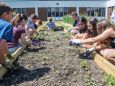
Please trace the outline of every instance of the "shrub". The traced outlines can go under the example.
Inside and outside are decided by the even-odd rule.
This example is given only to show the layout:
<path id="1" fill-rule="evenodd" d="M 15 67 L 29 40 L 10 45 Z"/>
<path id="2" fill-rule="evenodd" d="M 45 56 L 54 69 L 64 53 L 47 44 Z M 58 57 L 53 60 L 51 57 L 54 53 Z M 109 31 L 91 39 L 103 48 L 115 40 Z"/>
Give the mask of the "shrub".
<path id="1" fill-rule="evenodd" d="M 63 16 L 63 22 L 71 24 L 73 23 L 73 18 L 72 20 L 71 16 L 67 15 L 65 16 Z"/>

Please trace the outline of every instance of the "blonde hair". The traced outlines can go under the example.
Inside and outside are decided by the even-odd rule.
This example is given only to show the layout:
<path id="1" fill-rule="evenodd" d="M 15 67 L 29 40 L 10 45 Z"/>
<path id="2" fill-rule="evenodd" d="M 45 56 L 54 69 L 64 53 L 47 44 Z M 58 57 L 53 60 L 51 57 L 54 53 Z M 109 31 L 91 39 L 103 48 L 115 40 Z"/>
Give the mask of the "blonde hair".
<path id="1" fill-rule="evenodd" d="M 16 14 L 15 16 L 11 21 L 12 25 L 14 26 L 18 24 L 18 19 L 19 21 L 20 14 Z"/>

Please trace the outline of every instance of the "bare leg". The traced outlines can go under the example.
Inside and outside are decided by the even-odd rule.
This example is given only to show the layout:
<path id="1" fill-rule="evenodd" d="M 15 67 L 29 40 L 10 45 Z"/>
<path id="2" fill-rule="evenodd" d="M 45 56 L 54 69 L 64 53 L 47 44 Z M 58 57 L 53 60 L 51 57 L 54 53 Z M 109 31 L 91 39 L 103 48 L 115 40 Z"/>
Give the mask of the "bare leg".
<path id="1" fill-rule="evenodd" d="M 21 36 L 21 40 L 22 44 L 27 45 L 33 44 L 32 43 L 31 41 L 30 38 L 27 38 L 27 35 L 24 33 L 22 33 Z"/>
<path id="2" fill-rule="evenodd" d="M 115 65 L 115 58 L 108 58 L 107 60 L 113 64 Z"/>
<path id="3" fill-rule="evenodd" d="M 110 58 L 114 58 L 115 60 L 115 49 L 104 49 L 99 52 L 104 56 L 102 57 Z"/>
<path id="4" fill-rule="evenodd" d="M 114 64 L 115 64 L 115 49 L 104 49 L 100 51 L 101 55 L 107 59 L 109 61 Z"/>

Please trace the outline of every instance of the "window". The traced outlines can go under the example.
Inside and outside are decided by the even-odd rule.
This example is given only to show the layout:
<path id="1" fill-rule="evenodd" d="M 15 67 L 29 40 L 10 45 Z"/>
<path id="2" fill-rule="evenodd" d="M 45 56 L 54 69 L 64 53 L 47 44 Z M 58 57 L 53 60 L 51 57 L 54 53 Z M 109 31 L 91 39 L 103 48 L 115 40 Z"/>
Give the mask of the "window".
<path id="1" fill-rule="evenodd" d="M 48 17 L 64 17 L 62 16 L 67 15 L 67 8 L 65 7 L 51 7 L 53 8 L 48 8 Z"/>
<path id="2" fill-rule="evenodd" d="M 51 16 L 54 17 L 55 17 L 56 12 L 55 14 L 56 9 L 55 8 L 51 8 L 51 14 L 52 12 Z"/>
<path id="3" fill-rule="evenodd" d="M 87 10 L 87 15 L 90 17 L 95 17 L 93 16 L 100 17 L 105 17 L 105 8 L 98 8 L 92 7 L 88 7 Z"/>
<path id="4" fill-rule="evenodd" d="M 24 8 L 20 9 L 22 10 L 22 14 L 26 14 L 26 9 Z"/>
<path id="5" fill-rule="evenodd" d="M 48 17 L 51 17 L 51 8 L 48 8 Z"/>
<path id="6" fill-rule="evenodd" d="M 64 8 L 64 15 L 67 15 L 67 10 L 68 10 L 65 6 Z"/>
<path id="7" fill-rule="evenodd" d="M 59 8 L 56 8 L 56 17 L 59 17 Z"/>
<path id="8" fill-rule="evenodd" d="M 65 8 L 61 8 L 59 9 L 60 11 L 60 17 L 63 17 L 64 9 Z"/>
<path id="9" fill-rule="evenodd" d="M 13 12 L 22 14 L 26 14 L 26 8 L 13 8 Z"/>

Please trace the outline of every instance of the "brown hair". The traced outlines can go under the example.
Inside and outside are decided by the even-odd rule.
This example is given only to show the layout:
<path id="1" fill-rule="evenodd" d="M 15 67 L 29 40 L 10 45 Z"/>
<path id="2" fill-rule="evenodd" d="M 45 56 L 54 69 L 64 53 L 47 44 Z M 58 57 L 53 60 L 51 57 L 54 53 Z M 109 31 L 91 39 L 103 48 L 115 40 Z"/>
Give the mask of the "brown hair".
<path id="1" fill-rule="evenodd" d="M 20 14 L 18 21 L 19 24 L 23 19 L 26 20 L 29 18 L 25 15 L 24 14 Z"/>
<path id="2" fill-rule="evenodd" d="M 101 21 L 97 24 L 98 35 L 99 34 L 100 34 L 104 31 L 110 27 L 111 27 L 111 25 L 109 21 L 107 20 L 103 20 Z"/>
<path id="3" fill-rule="evenodd" d="M 36 26 L 37 24 L 38 26 L 43 24 L 41 20 L 37 20 L 36 22 Z"/>
<path id="4" fill-rule="evenodd" d="M 88 21 L 88 23 L 92 25 L 92 33 L 89 29 L 88 32 L 88 34 L 92 37 L 98 36 L 97 35 L 97 26 L 98 20 L 95 18 L 90 18 Z"/>
<path id="5" fill-rule="evenodd" d="M 16 14 L 15 16 L 11 21 L 12 25 L 14 26 L 18 24 L 18 22 L 20 14 Z"/>
<path id="6" fill-rule="evenodd" d="M 74 11 L 70 14 L 73 16 L 78 16 L 77 12 L 75 11 Z"/>
<path id="7" fill-rule="evenodd" d="M 38 21 L 39 25 L 42 25 L 43 24 L 41 20 Z"/>
<path id="8" fill-rule="evenodd" d="M 115 24 L 111 24 L 112 29 L 115 30 Z"/>
<path id="9" fill-rule="evenodd" d="M 29 16 L 31 17 L 30 18 L 34 20 L 34 19 L 38 19 L 37 15 L 33 14 Z"/>
<path id="10" fill-rule="evenodd" d="M 111 27 L 111 25 L 109 21 L 107 20 L 103 20 L 97 24 L 98 32 L 99 30 L 98 34 L 102 34 L 105 30 Z M 110 37 L 104 40 L 99 42 L 99 46 L 100 44 L 102 48 L 110 47 L 110 42 L 111 38 Z"/>
<path id="11" fill-rule="evenodd" d="M 18 25 L 19 25 L 19 24 L 23 19 L 26 20 L 28 19 L 26 15 L 22 14 L 16 14 L 16 15 L 11 21 L 11 22 L 13 26 Z"/>

